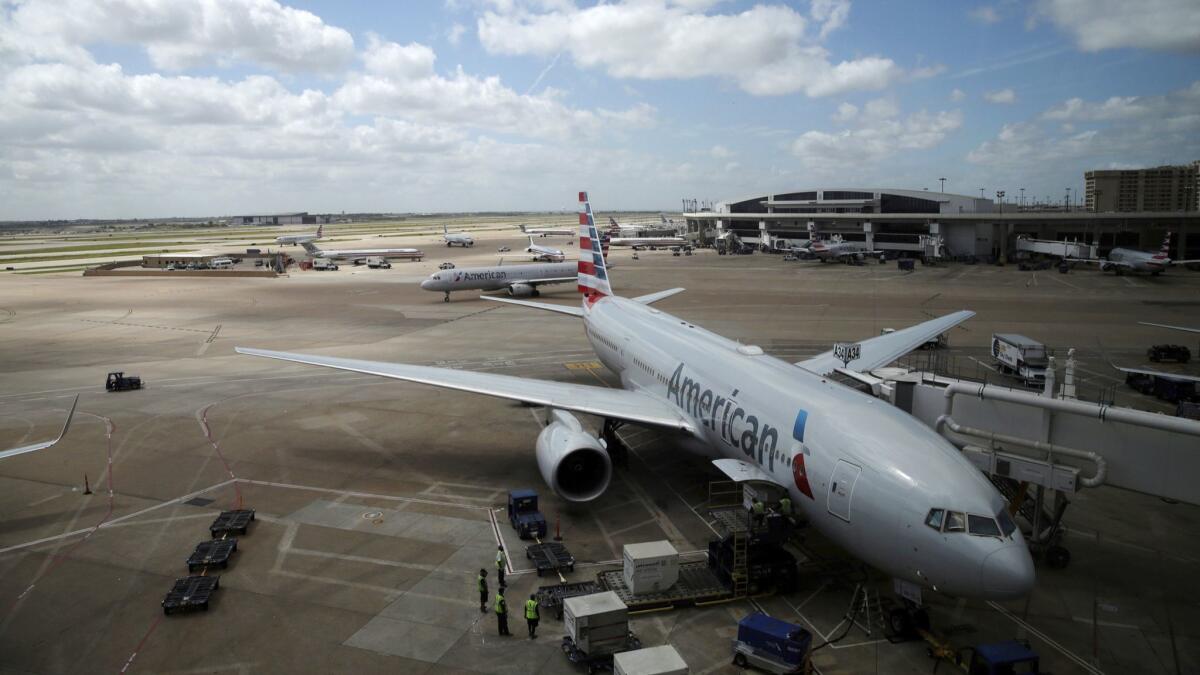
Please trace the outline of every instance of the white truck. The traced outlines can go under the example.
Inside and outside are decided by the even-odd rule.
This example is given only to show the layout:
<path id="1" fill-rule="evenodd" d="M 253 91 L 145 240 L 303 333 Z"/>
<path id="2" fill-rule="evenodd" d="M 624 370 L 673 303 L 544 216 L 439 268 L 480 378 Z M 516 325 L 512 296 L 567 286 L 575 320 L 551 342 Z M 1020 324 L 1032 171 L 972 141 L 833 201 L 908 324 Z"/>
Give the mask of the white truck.
<path id="1" fill-rule="evenodd" d="M 992 335 L 991 352 L 1002 372 L 1012 374 L 1020 378 L 1027 384 L 1042 384 L 1045 380 L 1048 361 L 1045 345 L 1026 336 L 1018 334 L 998 333 Z"/>
<path id="2" fill-rule="evenodd" d="M 335 271 L 338 269 L 338 265 L 331 259 L 327 258 L 314 258 L 312 266 L 313 270 L 322 271 Z"/>
<path id="3" fill-rule="evenodd" d="M 374 256 L 367 259 L 367 267 L 373 269 L 391 269 L 391 264 L 387 259 L 383 257 Z"/>

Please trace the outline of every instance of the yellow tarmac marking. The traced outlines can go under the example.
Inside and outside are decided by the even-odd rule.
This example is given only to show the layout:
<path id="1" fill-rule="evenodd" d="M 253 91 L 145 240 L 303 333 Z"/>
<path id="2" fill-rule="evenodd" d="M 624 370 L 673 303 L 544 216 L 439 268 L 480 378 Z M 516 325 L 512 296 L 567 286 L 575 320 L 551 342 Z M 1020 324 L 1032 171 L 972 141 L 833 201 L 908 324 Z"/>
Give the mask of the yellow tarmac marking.
<path id="1" fill-rule="evenodd" d="M 568 362 L 564 363 L 565 367 L 572 370 L 593 370 L 601 368 L 603 366 L 597 361 L 581 361 L 579 362 Z"/>

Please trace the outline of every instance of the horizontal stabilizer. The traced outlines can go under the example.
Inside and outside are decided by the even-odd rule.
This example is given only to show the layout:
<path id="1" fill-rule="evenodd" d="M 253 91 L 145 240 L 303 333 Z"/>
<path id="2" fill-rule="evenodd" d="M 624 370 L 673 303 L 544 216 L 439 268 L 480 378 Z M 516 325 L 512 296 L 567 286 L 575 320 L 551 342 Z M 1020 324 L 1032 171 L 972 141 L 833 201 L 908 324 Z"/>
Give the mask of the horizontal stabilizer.
<path id="1" fill-rule="evenodd" d="M 632 298 L 633 300 L 642 304 L 649 305 L 663 299 L 667 298 L 684 291 L 684 288 L 678 287 Z"/>
<path id="2" fill-rule="evenodd" d="M 57 443 L 64 437 L 68 430 L 77 406 L 79 396 L 76 395 L 59 435 L 55 439 L 2 451 L 0 451 L 0 459 L 36 451 L 51 447 Z"/>
<path id="3" fill-rule="evenodd" d="M 1170 380 L 1200 383 L 1200 377 L 1186 374 L 1135 368 L 1122 367 L 1115 364 L 1109 364 L 1116 369 L 1123 372 L 1140 374 L 1152 376 Z"/>
<path id="4" fill-rule="evenodd" d="M 962 310 L 903 329 L 864 340 L 858 343 L 859 355 L 846 363 L 831 350 L 820 354 L 795 365 L 820 375 L 826 375 L 841 367 L 860 372 L 869 371 L 888 364 L 975 315 L 972 311 Z"/>
<path id="5" fill-rule="evenodd" d="M 1141 325 L 1144 325 L 1169 329 L 1187 332 L 1200 333 L 1200 328 L 1196 328 L 1171 325 L 1147 322 L 1137 322 Z"/>
<path id="6" fill-rule="evenodd" d="M 501 297 L 491 296 L 480 296 L 482 299 L 522 306 L 570 315 L 579 317 L 583 317 L 583 311 L 580 307 L 564 305 L 560 305 Z"/>

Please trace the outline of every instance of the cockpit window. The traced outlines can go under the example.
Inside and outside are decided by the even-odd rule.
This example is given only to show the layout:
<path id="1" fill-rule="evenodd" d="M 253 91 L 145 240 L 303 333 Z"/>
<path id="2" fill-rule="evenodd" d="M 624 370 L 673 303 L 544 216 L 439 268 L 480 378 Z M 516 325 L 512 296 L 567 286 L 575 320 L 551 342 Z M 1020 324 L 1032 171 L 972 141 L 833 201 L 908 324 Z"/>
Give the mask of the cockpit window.
<path id="1" fill-rule="evenodd" d="M 951 511 L 947 515 L 944 531 L 949 532 L 962 532 L 966 530 L 966 518 L 963 513 Z"/>
<path id="2" fill-rule="evenodd" d="M 938 531 L 941 530 L 944 517 L 944 510 L 942 509 L 935 508 L 930 510 L 925 522 L 926 525 Z"/>
<path id="3" fill-rule="evenodd" d="M 1006 509 L 1002 509 L 997 515 L 997 521 L 1002 532 L 1005 537 L 1010 536 L 1017 527 Z"/>
<path id="4" fill-rule="evenodd" d="M 976 535 L 1001 537 L 1000 529 L 991 517 L 970 514 L 968 517 L 970 534 Z"/>

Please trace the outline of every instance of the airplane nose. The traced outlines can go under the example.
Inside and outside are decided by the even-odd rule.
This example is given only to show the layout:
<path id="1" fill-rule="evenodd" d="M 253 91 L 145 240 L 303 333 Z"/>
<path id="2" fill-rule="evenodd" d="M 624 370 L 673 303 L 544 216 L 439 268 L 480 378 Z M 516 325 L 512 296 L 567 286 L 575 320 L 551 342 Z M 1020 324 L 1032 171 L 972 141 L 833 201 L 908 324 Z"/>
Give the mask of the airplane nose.
<path id="1" fill-rule="evenodd" d="M 432 284 L 430 279 L 425 279 L 420 284 L 421 289 L 426 290 L 432 290 Z"/>
<path id="2" fill-rule="evenodd" d="M 983 561 L 981 567 L 981 582 L 985 595 L 1001 599 L 1013 599 L 1025 596 L 1033 589 L 1036 577 L 1032 558 L 1027 548 L 1021 545 L 1003 547 L 989 554 Z"/>

